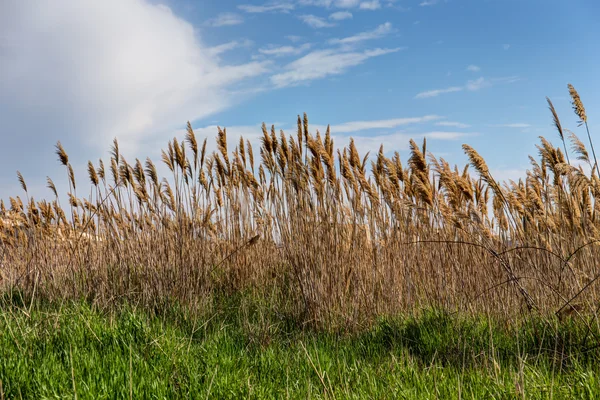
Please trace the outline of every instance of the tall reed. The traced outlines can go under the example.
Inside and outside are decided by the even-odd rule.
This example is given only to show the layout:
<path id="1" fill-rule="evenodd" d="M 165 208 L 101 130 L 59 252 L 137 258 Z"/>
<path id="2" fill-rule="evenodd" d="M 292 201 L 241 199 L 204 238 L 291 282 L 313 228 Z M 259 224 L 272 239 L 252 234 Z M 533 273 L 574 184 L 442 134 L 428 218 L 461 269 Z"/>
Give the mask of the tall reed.
<path id="1" fill-rule="evenodd" d="M 548 314 L 577 306 L 581 313 L 594 313 L 599 299 L 598 279 L 600 184 L 596 159 L 590 173 L 569 162 L 562 126 L 551 102 L 547 100 L 564 147 L 560 149 L 541 136 L 538 158 L 530 157 L 531 167 L 519 181 L 497 182 L 477 150 L 464 144 L 470 165 L 458 168 L 426 151 L 428 146 L 411 141 L 408 162 L 403 164 L 398 153 L 388 157 L 383 146 L 370 164 L 368 155 L 361 155 L 353 141 L 336 151 L 330 131 L 311 130 L 307 116 L 298 117 L 298 129 L 292 136 L 263 125 L 262 143 L 258 150 L 242 138 L 231 143 L 225 129 L 217 128 L 217 150 L 209 155 L 189 123 L 183 140 L 171 139 L 160 157 L 171 175 L 160 178 L 153 160 L 127 162 L 115 139 L 109 160 L 86 165 L 92 189 L 88 197 L 77 197 L 75 177 L 66 151 L 59 142 L 55 151 L 67 171 L 69 214 L 61 207 L 53 180 L 47 179 L 55 200 L 10 198 L 10 206 L 0 203 L 1 281 L 4 290 L 17 290 L 27 296 L 52 299 L 84 298 L 103 307 L 130 301 L 152 310 L 178 303 L 199 308 L 214 295 L 251 291 L 268 299 L 276 313 L 286 313 L 315 326 L 338 324 L 356 326 L 379 315 L 432 307 L 464 312 L 489 312 L 510 317 L 526 309 Z M 569 137 L 576 158 L 590 162 L 585 145 L 572 132 Z M 588 120 L 578 94 L 569 86 L 577 114 L 584 123 Z M 25 179 L 19 172 L 18 178 L 27 196 Z"/>

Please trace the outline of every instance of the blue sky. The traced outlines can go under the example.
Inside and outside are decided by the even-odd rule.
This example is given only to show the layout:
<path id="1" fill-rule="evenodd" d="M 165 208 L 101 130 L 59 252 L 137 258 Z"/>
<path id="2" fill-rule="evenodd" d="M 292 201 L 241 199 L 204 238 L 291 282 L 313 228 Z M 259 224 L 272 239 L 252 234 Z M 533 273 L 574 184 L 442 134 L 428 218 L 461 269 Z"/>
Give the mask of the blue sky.
<path id="1" fill-rule="evenodd" d="M 210 144 L 216 134 L 216 125 L 227 127 L 231 144 L 240 134 L 257 142 L 262 121 L 293 134 L 297 115 L 307 112 L 314 130 L 331 124 L 336 146 L 345 146 L 353 136 L 362 152 L 375 151 L 383 142 L 388 153 L 399 149 L 405 162 L 409 138 L 428 138 L 428 149 L 452 163 L 465 164 L 461 143 L 470 143 L 485 157 L 496 179 L 517 178 L 528 166 L 527 154 L 534 154 L 540 134 L 558 143 L 544 96 L 552 98 L 564 126 L 585 137 L 570 107 L 567 83 L 575 85 L 587 107 L 592 134 L 599 138 L 600 126 L 596 118 L 600 103 L 600 85 L 596 73 L 600 60 L 597 44 L 600 37 L 600 3 L 594 0 L 325 0 L 253 1 L 132 0 L 78 1 L 5 0 L 0 3 L 0 130 L 0 199 L 19 193 L 15 170 L 21 170 L 34 196 L 51 196 L 45 185 L 46 174 L 65 184 L 67 180 L 54 155 L 54 144 L 60 139 L 83 178 L 87 159 L 107 158 L 110 142 L 117 136 L 128 160 L 157 155 L 171 137 L 180 136 L 185 122 L 191 120 L 199 136 L 208 136 Z"/>

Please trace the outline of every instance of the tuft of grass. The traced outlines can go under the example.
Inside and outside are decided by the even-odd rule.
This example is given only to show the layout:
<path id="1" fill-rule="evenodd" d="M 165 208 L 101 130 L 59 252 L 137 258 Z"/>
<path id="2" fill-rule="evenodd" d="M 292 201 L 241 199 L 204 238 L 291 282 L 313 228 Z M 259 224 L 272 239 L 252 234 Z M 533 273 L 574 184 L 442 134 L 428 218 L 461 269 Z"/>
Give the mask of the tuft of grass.
<path id="1" fill-rule="evenodd" d="M 374 398 L 512 398 L 521 396 L 540 398 L 594 398 L 600 389 L 600 378 L 597 367 L 600 355 L 595 349 L 584 353 L 579 346 L 585 336 L 585 327 L 576 322 L 549 325 L 546 319 L 532 318 L 510 327 L 484 316 L 463 318 L 435 310 L 427 310 L 415 315 L 380 319 L 370 328 L 354 333 L 317 332 L 283 324 L 277 315 L 264 316 L 262 305 L 246 296 L 236 299 L 224 298 L 198 315 L 182 309 L 160 315 L 153 315 L 128 307 L 108 312 L 93 308 L 85 303 L 37 304 L 27 316 L 18 305 L 5 304 L 0 313 L 0 379 L 5 398 L 95 398 Z M 268 341 L 257 340 L 256 332 L 264 329 L 266 320 Z"/>

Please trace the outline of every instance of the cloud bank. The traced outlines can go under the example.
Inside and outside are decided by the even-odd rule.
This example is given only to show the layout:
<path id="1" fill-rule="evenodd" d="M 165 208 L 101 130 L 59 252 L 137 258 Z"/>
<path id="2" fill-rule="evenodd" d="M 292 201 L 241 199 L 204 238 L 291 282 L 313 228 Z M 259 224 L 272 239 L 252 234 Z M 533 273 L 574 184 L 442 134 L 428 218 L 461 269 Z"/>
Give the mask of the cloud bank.
<path id="1" fill-rule="evenodd" d="M 63 139 L 76 139 L 105 146 L 114 136 L 132 142 L 173 129 L 188 120 L 201 118 L 223 109 L 232 103 L 228 88 L 244 80 L 264 73 L 267 69 L 265 63 L 253 62 L 241 65 L 223 65 L 214 57 L 215 51 L 203 45 L 191 24 L 173 14 L 168 7 L 143 0 L 105 0 L 98 2 L 67 0 L 41 1 L 0 1 L 0 37 L 4 39 L 0 52 L 0 118 L 9 129 L 19 127 L 19 134 L 32 138 L 43 136 L 43 132 L 60 132 Z M 227 46 L 216 51 L 227 50 Z"/>

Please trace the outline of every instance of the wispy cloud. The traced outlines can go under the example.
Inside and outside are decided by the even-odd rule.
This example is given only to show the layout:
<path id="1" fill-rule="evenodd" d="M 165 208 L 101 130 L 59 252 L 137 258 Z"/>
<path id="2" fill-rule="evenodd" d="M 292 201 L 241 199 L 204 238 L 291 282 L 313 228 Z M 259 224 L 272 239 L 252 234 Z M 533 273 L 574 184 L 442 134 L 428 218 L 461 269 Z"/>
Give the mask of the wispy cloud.
<path id="1" fill-rule="evenodd" d="M 228 51 L 230 51 L 238 47 L 239 43 L 236 41 L 231 41 L 226 43 L 212 47 L 207 49 L 208 54 L 212 56 L 217 56 Z"/>
<path id="2" fill-rule="evenodd" d="M 491 82 L 482 77 L 479 78 L 475 80 L 469 80 L 466 85 L 465 88 L 470 91 L 477 91 L 483 88 L 491 86 Z"/>
<path id="3" fill-rule="evenodd" d="M 228 12 L 222 13 L 218 15 L 214 18 L 209 19 L 206 23 L 207 25 L 216 27 L 238 25 L 244 22 L 244 17 L 243 19 L 241 15 L 233 13 Z"/>
<path id="4" fill-rule="evenodd" d="M 381 8 L 381 4 L 380 0 L 313 0 L 299 0 L 297 4 L 304 6 L 314 6 L 328 8 L 333 8 L 331 7 L 346 9 L 358 8 L 364 10 L 375 10 Z M 387 6 L 393 6 L 393 1 L 388 1 Z"/>
<path id="5" fill-rule="evenodd" d="M 340 39 L 333 39 L 329 40 L 329 43 L 334 44 L 352 44 L 363 41 L 375 39 L 385 36 L 393 31 L 392 25 L 389 21 L 385 23 L 380 25 L 375 29 L 371 31 L 362 32 L 352 36 Z"/>
<path id="6" fill-rule="evenodd" d="M 424 0 L 426 1 L 422 1 L 419 5 L 423 7 L 428 6 L 432 6 L 437 4 L 438 2 L 438 0 Z"/>
<path id="7" fill-rule="evenodd" d="M 247 4 L 243 5 L 239 5 L 237 8 L 248 13 L 262 13 L 275 12 L 288 13 L 295 9 L 295 5 L 291 3 L 284 2 L 282 3 L 269 3 L 261 5 L 249 5 Z"/>
<path id="8" fill-rule="evenodd" d="M 218 15 L 214 18 L 211 19 L 206 22 L 207 25 L 215 27 L 229 26 L 241 24 L 244 22 L 243 17 L 234 13 L 226 12 Z"/>
<path id="9" fill-rule="evenodd" d="M 342 8 L 352 8 L 356 7 L 359 3 L 359 0 L 336 0 L 332 3 L 337 7 Z"/>
<path id="10" fill-rule="evenodd" d="M 339 21 L 347 19 L 351 19 L 353 16 L 354 15 L 350 12 L 346 11 L 338 11 L 340 12 L 335 12 L 329 15 L 329 19 L 337 21 Z"/>
<path id="11" fill-rule="evenodd" d="M 361 52 L 346 52 L 338 50 L 330 49 L 314 51 L 297 60 L 296 60 L 284 67 L 286 71 L 272 76 L 271 81 L 277 87 L 283 87 L 295 85 L 309 81 L 343 73 L 349 68 L 364 63 L 367 59 L 396 52 L 401 50 L 401 48 L 384 49 L 378 48 Z"/>
<path id="12" fill-rule="evenodd" d="M 302 36 L 294 35 L 288 35 L 284 37 L 294 43 L 296 43 L 303 40 L 303 38 Z"/>
<path id="13" fill-rule="evenodd" d="M 502 77 L 489 79 L 492 84 L 503 83 L 513 83 L 517 82 L 521 80 L 521 78 L 517 76 L 510 76 L 506 77 Z"/>
<path id="14" fill-rule="evenodd" d="M 334 2 L 333 0 L 298 0 L 298 4 L 304 6 L 311 6 L 324 7 L 328 8 L 332 6 Z"/>
<path id="15" fill-rule="evenodd" d="M 478 72 L 482 69 L 479 66 L 475 65 L 471 65 L 467 66 L 466 70 L 472 72 Z"/>
<path id="16" fill-rule="evenodd" d="M 463 123 L 450 121 L 441 121 L 434 124 L 437 126 L 451 127 L 460 128 L 467 128 L 471 127 L 471 125 Z"/>
<path id="17" fill-rule="evenodd" d="M 452 86 L 454 87 L 450 87 L 442 89 L 437 89 L 421 92 L 414 97 L 418 99 L 436 97 L 440 95 L 441 94 L 449 93 L 462 91 L 464 87 Z"/>
<path id="18" fill-rule="evenodd" d="M 400 118 L 380 120 L 362 121 L 354 121 L 330 126 L 332 133 L 349 133 L 367 130 L 378 129 L 389 129 L 411 124 L 425 123 L 442 119 L 443 117 L 436 115 L 424 115 L 426 116 L 418 117 Z M 325 127 L 316 127 L 323 131 Z"/>
<path id="19" fill-rule="evenodd" d="M 299 46 L 269 46 L 258 50 L 261 54 L 278 57 L 296 55 L 298 55 L 310 49 L 311 45 L 310 43 L 306 43 Z"/>
<path id="20" fill-rule="evenodd" d="M 298 0 L 298 4 L 304 6 L 311 6 L 329 8 L 333 7 L 342 8 L 351 8 L 355 7 L 359 4 L 359 0 Z"/>
<path id="21" fill-rule="evenodd" d="M 360 3 L 359 7 L 360 9 L 369 10 L 376 10 L 381 8 L 381 4 L 380 4 L 379 0 L 372 0 L 370 1 L 365 1 Z"/>
<path id="22" fill-rule="evenodd" d="M 396 10 L 401 12 L 405 12 L 410 11 L 410 7 L 407 7 L 397 4 L 397 0 L 386 0 L 385 2 L 385 6 L 388 8 L 392 8 Z"/>
<path id="23" fill-rule="evenodd" d="M 311 27 L 316 29 L 333 27 L 337 25 L 334 23 L 329 22 L 323 18 L 310 14 L 305 14 L 307 15 L 303 15 L 299 16 L 300 20 L 301 20 L 306 24 Z"/>
<path id="24" fill-rule="evenodd" d="M 473 91 L 478 91 L 484 88 L 490 87 L 496 84 L 505 83 L 513 83 L 519 80 L 519 77 L 513 76 L 509 77 L 504 77 L 487 79 L 483 77 L 474 80 L 470 80 L 463 86 L 454 86 L 442 89 L 438 89 L 421 92 L 414 97 L 418 99 L 436 97 L 442 94 L 464 91 L 464 90 Z"/>
<path id="25" fill-rule="evenodd" d="M 503 44 L 503 49 L 506 50 L 507 50 L 511 47 L 510 44 Z"/>
<path id="26" fill-rule="evenodd" d="M 247 39 L 240 41 L 232 41 L 215 46 L 207 49 L 207 52 L 212 56 L 218 56 L 223 53 L 233 50 L 237 48 L 250 46 L 254 43 Z"/>

